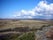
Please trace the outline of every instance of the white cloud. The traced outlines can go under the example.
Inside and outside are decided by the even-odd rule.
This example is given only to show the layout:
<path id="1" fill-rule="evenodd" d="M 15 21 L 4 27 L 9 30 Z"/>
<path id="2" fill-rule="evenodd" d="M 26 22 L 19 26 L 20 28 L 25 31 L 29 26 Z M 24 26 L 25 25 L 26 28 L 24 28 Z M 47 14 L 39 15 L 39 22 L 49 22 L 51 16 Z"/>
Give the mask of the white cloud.
<path id="1" fill-rule="evenodd" d="M 48 5 L 46 1 L 40 1 L 36 7 L 31 10 L 22 10 L 16 14 L 14 15 L 18 18 L 33 18 L 33 16 L 37 17 L 36 16 L 38 17 L 39 16 L 43 16 L 47 19 L 50 19 L 53 15 L 53 3 L 49 4 Z"/>
<path id="2" fill-rule="evenodd" d="M 53 15 L 53 3 L 49 4 L 47 4 L 47 2 L 42 1 L 32 10 L 36 12 L 34 13 L 42 14 L 38 16 L 43 16 L 47 19 L 51 19 Z"/>

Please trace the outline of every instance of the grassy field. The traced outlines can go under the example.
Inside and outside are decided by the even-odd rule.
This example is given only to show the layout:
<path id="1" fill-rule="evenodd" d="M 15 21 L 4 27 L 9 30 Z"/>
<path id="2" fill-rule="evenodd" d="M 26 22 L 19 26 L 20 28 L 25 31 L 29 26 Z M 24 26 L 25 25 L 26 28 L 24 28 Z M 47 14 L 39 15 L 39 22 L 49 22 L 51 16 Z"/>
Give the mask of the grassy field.
<path id="1" fill-rule="evenodd" d="M 0 37 L 0 40 L 35 40 L 35 36 L 34 32 L 30 32 L 26 33 L 21 34 L 23 35 L 15 34 L 7 34 Z"/>
<path id="2" fill-rule="evenodd" d="M 42 26 L 43 25 L 48 25 L 49 23 L 45 21 L 37 20 L 0 20 L 0 29 L 1 29 L 5 28 L 3 29 L 9 28 L 22 27 L 28 27 L 32 28 L 33 27 L 38 28 Z"/>
<path id="3" fill-rule="evenodd" d="M 43 21 L 43 20 L 0 20 L 0 34 L 1 36 L 0 37 L 2 37 L 2 38 L 0 38 L 0 40 L 7 40 L 8 39 L 8 40 L 35 40 L 36 37 L 35 37 L 35 33 L 34 32 L 38 31 L 34 29 L 38 29 L 45 26 L 44 26 L 53 25 L 53 23 L 51 23 L 50 21 Z M 20 32 L 20 33 L 17 33 L 17 32 Z M 3 35 L 4 37 L 2 37 Z M 29 28 L 28 28 L 29 27 Z M 40 30 L 41 30 L 41 29 Z M 2 30 L 3 30 L 3 31 Z M 12 31 L 11 31 L 12 30 Z M 18 31 L 19 30 L 19 31 Z M 30 30 L 30 31 L 29 31 Z M 2 32 L 1 31 L 2 31 Z M 21 33 L 21 34 L 20 34 Z M 2 34 L 2 35 L 1 34 Z M 4 35 L 3 34 L 4 34 Z M 20 35 L 19 34 L 20 34 Z"/>

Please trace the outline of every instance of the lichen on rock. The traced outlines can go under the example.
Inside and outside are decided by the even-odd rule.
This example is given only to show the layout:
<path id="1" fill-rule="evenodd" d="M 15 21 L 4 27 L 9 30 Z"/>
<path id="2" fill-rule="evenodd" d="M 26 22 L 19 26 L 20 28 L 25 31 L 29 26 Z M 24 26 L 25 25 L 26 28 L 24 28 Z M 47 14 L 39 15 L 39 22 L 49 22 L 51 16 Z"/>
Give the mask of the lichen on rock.
<path id="1" fill-rule="evenodd" d="M 42 30 L 37 30 L 36 35 L 35 33 L 36 37 L 36 40 L 53 40 L 53 26 L 49 26 L 47 27 L 43 27 Z"/>

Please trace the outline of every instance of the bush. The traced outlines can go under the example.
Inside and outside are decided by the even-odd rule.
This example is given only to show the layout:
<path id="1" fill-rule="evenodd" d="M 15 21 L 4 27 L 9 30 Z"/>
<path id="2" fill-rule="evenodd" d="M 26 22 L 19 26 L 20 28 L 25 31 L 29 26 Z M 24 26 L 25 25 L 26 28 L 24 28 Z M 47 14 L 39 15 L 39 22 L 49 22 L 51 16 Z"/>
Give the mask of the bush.
<path id="1" fill-rule="evenodd" d="M 35 40 L 35 37 L 34 32 L 32 33 L 25 33 L 22 37 L 14 39 L 17 40 L 19 40 L 17 39 L 22 40 Z"/>

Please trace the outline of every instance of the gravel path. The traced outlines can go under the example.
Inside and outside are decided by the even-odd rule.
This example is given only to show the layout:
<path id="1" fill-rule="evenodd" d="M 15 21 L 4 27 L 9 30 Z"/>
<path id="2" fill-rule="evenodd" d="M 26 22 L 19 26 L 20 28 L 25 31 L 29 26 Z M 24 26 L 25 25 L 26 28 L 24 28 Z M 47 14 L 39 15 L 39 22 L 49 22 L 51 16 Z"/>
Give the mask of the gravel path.
<path id="1" fill-rule="evenodd" d="M 50 26 L 42 28 L 42 30 L 37 30 L 36 34 L 35 34 L 37 38 L 35 39 L 38 40 L 52 40 L 47 38 L 45 33 L 49 31 L 49 29 L 50 31 L 52 27 L 53 29 L 53 26 Z"/>

